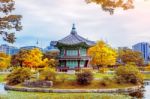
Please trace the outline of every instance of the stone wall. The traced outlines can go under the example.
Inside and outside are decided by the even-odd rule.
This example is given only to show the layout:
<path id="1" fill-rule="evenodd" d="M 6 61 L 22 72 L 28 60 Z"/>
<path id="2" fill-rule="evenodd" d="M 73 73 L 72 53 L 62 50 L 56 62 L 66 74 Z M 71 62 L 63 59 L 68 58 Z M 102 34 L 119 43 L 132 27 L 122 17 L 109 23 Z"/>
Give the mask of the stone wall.
<path id="1" fill-rule="evenodd" d="M 32 88 L 24 87 L 20 87 L 5 85 L 5 89 L 8 90 L 18 91 L 31 92 L 39 92 L 54 93 L 118 93 L 131 92 L 135 92 L 141 89 L 141 86 L 137 86 L 125 88 L 119 88 L 121 89 L 116 88 L 112 89 L 57 89 L 43 88 Z"/>
<path id="2" fill-rule="evenodd" d="M 26 80 L 23 84 L 23 86 L 28 87 L 37 87 L 44 88 L 48 88 L 53 86 L 53 82 L 51 81 L 34 81 Z"/>

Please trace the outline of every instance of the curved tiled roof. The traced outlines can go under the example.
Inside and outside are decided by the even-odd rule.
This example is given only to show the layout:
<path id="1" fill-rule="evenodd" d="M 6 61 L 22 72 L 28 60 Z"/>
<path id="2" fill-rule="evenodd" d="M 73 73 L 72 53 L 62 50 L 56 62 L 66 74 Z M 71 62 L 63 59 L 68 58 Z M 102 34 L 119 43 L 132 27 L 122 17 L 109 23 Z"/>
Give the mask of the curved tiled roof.
<path id="1" fill-rule="evenodd" d="M 93 41 L 91 41 L 82 37 L 77 34 L 76 29 L 74 23 L 70 34 L 71 35 L 69 35 L 66 37 L 58 41 L 58 43 L 60 43 L 68 45 L 73 45 L 81 43 L 85 43 L 89 46 L 91 46 L 95 44 L 95 42 Z"/>

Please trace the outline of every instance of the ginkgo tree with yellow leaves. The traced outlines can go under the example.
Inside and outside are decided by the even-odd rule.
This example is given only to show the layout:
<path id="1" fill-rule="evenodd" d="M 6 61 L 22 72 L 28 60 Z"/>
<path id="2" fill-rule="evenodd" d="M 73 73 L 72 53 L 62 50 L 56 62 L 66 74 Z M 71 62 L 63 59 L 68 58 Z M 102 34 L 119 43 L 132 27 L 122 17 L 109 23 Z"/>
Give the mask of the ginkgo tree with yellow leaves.
<path id="1" fill-rule="evenodd" d="M 90 61 L 93 66 L 97 66 L 98 68 L 103 67 L 105 67 L 109 65 L 115 65 L 117 57 L 117 53 L 115 49 L 112 48 L 107 44 L 103 41 L 98 41 L 96 45 L 90 48 L 89 47 L 88 54 L 91 58 L 91 61 Z"/>
<path id="2" fill-rule="evenodd" d="M 39 64 L 42 64 L 43 60 L 42 59 L 43 54 L 42 53 L 40 50 L 41 49 L 35 48 L 31 50 L 30 50 L 28 54 L 27 55 L 27 56 L 24 61 L 23 64 L 24 66 L 32 68 L 37 68 L 41 65 Z"/>
<path id="3" fill-rule="evenodd" d="M 4 53 L 0 53 L 0 69 L 6 69 L 10 64 L 11 56 L 8 55 Z"/>
<path id="4" fill-rule="evenodd" d="M 26 67 L 33 68 L 40 68 L 47 67 L 51 67 L 55 68 L 57 64 L 56 65 L 57 61 L 54 59 L 49 59 L 45 57 L 44 57 L 43 53 L 40 49 L 36 48 L 29 50 L 23 50 L 25 49 L 20 50 L 17 54 L 12 56 L 11 60 L 11 64 L 14 66 Z"/>

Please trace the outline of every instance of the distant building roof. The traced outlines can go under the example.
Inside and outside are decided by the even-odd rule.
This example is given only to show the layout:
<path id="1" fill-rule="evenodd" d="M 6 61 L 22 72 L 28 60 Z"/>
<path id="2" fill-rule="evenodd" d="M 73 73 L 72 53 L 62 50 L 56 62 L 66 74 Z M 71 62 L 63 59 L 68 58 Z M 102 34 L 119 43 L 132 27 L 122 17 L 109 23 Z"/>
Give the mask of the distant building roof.
<path id="1" fill-rule="evenodd" d="M 57 47 L 55 47 L 57 43 L 55 44 L 50 44 L 50 46 L 47 46 L 44 50 L 44 52 L 55 51 L 59 51 Z"/>
<path id="2" fill-rule="evenodd" d="M 89 46 L 91 46 L 95 44 L 95 42 L 93 41 L 91 41 L 82 37 L 77 34 L 76 29 L 74 23 L 70 34 L 71 35 L 69 35 L 66 37 L 58 41 L 58 43 L 60 43 L 68 45 L 73 45 L 81 43 L 85 43 Z"/>
<path id="3" fill-rule="evenodd" d="M 51 41 L 50 44 L 50 46 L 56 46 L 57 45 L 57 41 Z"/>
<path id="4" fill-rule="evenodd" d="M 8 44 L 4 44 L 0 45 L 0 52 L 3 52 L 10 55 L 14 55 L 14 54 L 18 53 L 19 49 L 17 47 L 6 45 Z"/>
<path id="5" fill-rule="evenodd" d="M 144 45 L 146 44 L 146 45 L 150 46 L 150 43 L 146 42 L 140 42 L 136 44 L 132 46 L 132 47 Z"/>
<path id="6" fill-rule="evenodd" d="M 20 49 L 24 49 L 28 50 L 36 48 L 40 48 L 38 49 L 42 50 L 42 48 L 35 46 L 23 46 L 25 47 L 21 47 Z"/>

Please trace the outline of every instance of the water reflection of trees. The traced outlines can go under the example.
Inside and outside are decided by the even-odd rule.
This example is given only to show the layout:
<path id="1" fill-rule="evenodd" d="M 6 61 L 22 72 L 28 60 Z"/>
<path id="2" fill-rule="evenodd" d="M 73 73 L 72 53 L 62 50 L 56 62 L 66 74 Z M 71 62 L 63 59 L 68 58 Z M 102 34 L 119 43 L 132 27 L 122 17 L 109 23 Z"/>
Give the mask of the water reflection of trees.
<path id="1" fill-rule="evenodd" d="M 129 93 L 129 96 L 140 99 L 143 99 L 144 97 L 144 92 L 145 92 L 144 88 L 145 90 L 144 85 L 142 88 L 135 92 L 133 92 Z"/>
<path id="2" fill-rule="evenodd" d="M 130 96 L 133 97 L 140 99 L 142 99 L 144 96 L 144 92 L 142 91 L 136 91 L 138 92 L 129 93 Z"/>

